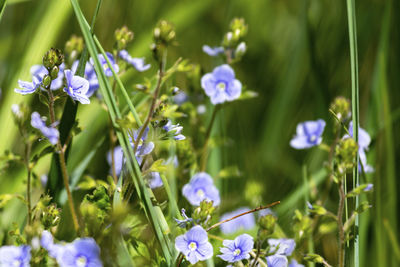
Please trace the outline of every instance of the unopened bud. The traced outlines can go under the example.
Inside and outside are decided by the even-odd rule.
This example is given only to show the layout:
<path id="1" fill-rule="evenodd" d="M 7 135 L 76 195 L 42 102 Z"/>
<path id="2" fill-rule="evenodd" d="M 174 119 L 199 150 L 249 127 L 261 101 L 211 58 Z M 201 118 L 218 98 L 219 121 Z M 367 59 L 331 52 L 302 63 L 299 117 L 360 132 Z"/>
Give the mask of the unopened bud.
<path id="1" fill-rule="evenodd" d="M 62 64 L 64 59 L 64 57 L 60 49 L 51 48 L 49 51 L 47 51 L 43 58 L 43 65 L 49 70 L 51 70 L 54 66 L 58 66 Z"/>
<path id="2" fill-rule="evenodd" d="M 346 168 L 351 168 L 353 167 L 355 162 L 355 158 L 357 154 L 358 149 L 358 145 L 357 144 L 353 138 L 345 138 L 347 139 L 340 140 L 335 150 L 336 155 L 339 165 L 343 165 Z"/>
<path id="3" fill-rule="evenodd" d="M 160 21 L 156 28 L 155 28 L 153 33 L 153 37 L 156 43 L 156 44 L 160 44 L 167 45 L 171 44 L 175 41 L 176 35 L 175 29 L 174 25 L 167 21 L 163 20 L 161 21 Z"/>
<path id="4" fill-rule="evenodd" d="M 344 97 L 340 96 L 338 98 L 337 96 L 331 104 L 330 108 L 336 115 L 339 120 L 342 121 L 349 117 L 350 113 L 350 101 Z"/>
<path id="5" fill-rule="evenodd" d="M 50 76 L 46 74 L 43 79 L 42 82 L 43 86 L 46 88 L 50 86 L 51 82 L 51 80 L 52 80 Z"/>
<path id="6" fill-rule="evenodd" d="M 52 80 L 56 79 L 58 76 L 59 70 L 60 69 L 56 66 L 55 65 L 51 71 L 50 75 Z"/>

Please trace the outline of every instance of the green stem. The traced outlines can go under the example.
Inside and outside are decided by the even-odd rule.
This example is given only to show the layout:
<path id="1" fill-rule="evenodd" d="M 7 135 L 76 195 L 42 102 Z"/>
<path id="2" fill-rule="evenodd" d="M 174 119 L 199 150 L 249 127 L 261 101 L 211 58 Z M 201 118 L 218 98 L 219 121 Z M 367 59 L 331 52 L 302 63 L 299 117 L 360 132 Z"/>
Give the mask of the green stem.
<path id="1" fill-rule="evenodd" d="M 343 181 L 338 185 L 339 187 L 339 204 L 337 217 L 338 221 L 338 228 L 339 232 L 338 243 L 338 266 L 340 267 L 344 267 L 345 259 L 345 249 L 344 245 L 345 241 L 345 236 L 343 224 L 343 212 L 345 196 L 343 185 Z"/>
<path id="2" fill-rule="evenodd" d="M 310 190 L 308 182 L 307 169 L 306 165 L 304 163 L 303 168 L 303 178 L 304 186 L 307 190 L 304 191 L 305 205 L 305 210 L 307 213 L 308 205 L 307 207 L 307 202 L 309 202 L 309 192 Z M 314 251 L 313 234 L 311 234 L 308 238 L 307 243 L 308 241 L 308 253 L 314 254 Z M 315 263 L 311 262 L 309 262 L 308 266 L 313 267 L 315 267 Z"/>
<path id="3" fill-rule="evenodd" d="M 27 200 L 28 216 L 28 225 L 31 226 L 32 222 L 32 217 L 31 198 L 31 172 L 30 161 L 31 147 L 31 143 L 28 141 L 27 145 L 26 143 L 25 154 L 25 163 L 27 170 L 27 193 L 26 191 L 27 196 Z"/>
<path id="4" fill-rule="evenodd" d="M 201 171 L 205 171 L 206 170 L 208 155 L 208 143 L 210 138 L 211 132 L 216 116 L 217 113 L 220 108 L 220 105 L 215 105 L 214 108 L 211 119 L 206 132 L 204 145 L 202 150 L 201 165 Z"/>

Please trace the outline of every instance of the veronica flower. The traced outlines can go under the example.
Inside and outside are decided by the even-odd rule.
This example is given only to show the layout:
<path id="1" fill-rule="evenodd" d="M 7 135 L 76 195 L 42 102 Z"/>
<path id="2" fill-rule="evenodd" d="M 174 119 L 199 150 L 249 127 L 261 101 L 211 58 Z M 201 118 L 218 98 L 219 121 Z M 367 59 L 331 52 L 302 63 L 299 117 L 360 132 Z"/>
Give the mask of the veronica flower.
<path id="1" fill-rule="evenodd" d="M 235 219 L 222 224 L 220 227 L 222 233 L 227 234 L 231 234 L 241 230 L 239 229 L 246 230 L 252 229 L 255 225 L 255 219 L 253 213 L 250 213 L 239 217 Z M 249 211 L 250 209 L 246 207 L 243 207 L 231 212 L 223 214 L 220 219 L 222 221 L 228 219 L 245 212 Z"/>
<path id="2" fill-rule="evenodd" d="M 177 223 L 179 227 L 184 228 L 186 228 L 187 225 L 193 221 L 193 219 L 188 217 L 186 214 L 186 212 L 184 208 L 182 208 L 181 211 L 182 216 L 184 219 L 182 220 L 174 218 L 174 219 Z"/>
<path id="3" fill-rule="evenodd" d="M 197 225 L 192 228 L 184 234 L 179 236 L 175 239 L 175 245 L 176 249 L 182 253 L 191 264 L 195 264 L 199 261 L 202 261 L 211 258 L 213 254 L 213 249 L 212 245 L 208 242 L 208 238 L 207 233 L 201 226 Z"/>
<path id="4" fill-rule="evenodd" d="M 183 127 L 178 124 L 174 125 L 173 126 L 171 120 L 168 120 L 167 124 L 163 126 L 163 129 L 168 133 L 172 133 L 174 137 L 175 140 L 184 140 L 186 138 L 185 136 L 181 134 Z"/>
<path id="5" fill-rule="evenodd" d="M 211 47 L 207 45 L 203 45 L 202 49 L 203 51 L 204 52 L 210 56 L 212 56 L 214 57 L 224 53 L 224 48 L 220 46 L 221 47 Z"/>
<path id="6" fill-rule="evenodd" d="M 29 264 L 31 257 L 30 250 L 31 250 L 30 246 L 24 245 L 22 246 L 6 246 L 0 247 L 0 266 L 3 267 L 28 267 L 31 265 Z"/>
<path id="7" fill-rule="evenodd" d="M 52 235 L 49 231 L 45 230 L 46 231 L 43 231 L 41 236 L 40 243 L 43 248 L 47 250 L 48 253 L 51 257 L 56 259 L 61 252 L 62 252 L 63 246 L 58 244 L 56 244 L 54 243 L 54 239 Z"/>
<path id="8" fill-rule="evenodd" d="M 114 164 L 116 175 L 119 176 L 124 162 L 124 158 L 123 151 L 121 146 L 116 146 L 113 151 L 114 160 Z M 112 159 L 111 151 L 109 151 L 107 155 L 107 161 L 108 163 L 111 167 L 112 168 Z M 111 169 L 110 168 L 110 173 L 112 173 L 112 169 Z"/>
<path id="9" fill-rule="evenodd" d="M 34 93 L 40 86 L 41 82 L 37 77 L 33 76 L 32 78 L 32 82 L 28 82 L 20 80 L 19 79 L 18 83 L 21 89 L 14 88 L 16 89 L 13 90 L 17 93 L 24 95 Z"/>
<path id="10" fill-rule="evenodd" d="M 291 146 L 296 149 L 304 149 L 312 147 L 318 145 L 322 142 L 322 135 L 326 124 L 324 120 L 320 119 L 316 121 L 308 121 L 298 124 L 296 130 L 296 134 L 290 142 Z"/>
<path id="11" fill-rule="evenodd" d="M 153 189 L 163 186 L 163 183 L 159 172 L 150 172 L 148 176 L 148 183 L 150 188 Z"/>
<path id="12" fill-rule="evenodd" d="M 224 247 L 219 249 L 221 250 L 219 251 L 223 254 L 217 256 L 219 257 L 225 261 L 233 263 L 244 259 L 249 259 L 250 257 L 249 252 L 251 252 L 253 248 L 254 244 L 253 237 L 247 234 L 243 234 L 235 238 L 235 240 L 224 240 L 223 243 Z"/>
<path id="13" fill-rule="evenodd" d="M 88 62 L 86 62 L 84 74 L 84 78 L 88 80 L 89 84 L 89 88 L 86 94 L 88 96 L 86 97 L 91 97 L 95 91 L 99 88 L 99 84 L 97 76 L 94 68 L 93 65 Z M 71 68 L 71 71 L 75 74 L 79 64 L 79 60 L 76 60 L 73 64 Z"/>
<path id="14" fill-rule="evenodd" d="M 208 73 L 203 76 L 201 80 L 201 85 L 207 95 L 210 97 L 212 104 L 218 104 L 223 103 L 227 101 L 232 101 L 240 97 L 242 86 L 241 82 L 235 78 L 235 74 L 232 68 L 229 65 L 225 64 L 215 68 L 212 73 Z"/>
<path id="15" fill-rule="evenodd" d="M 191 204 L 195 206 L 199 206 L 201 201 L 205 200 L 209 201 L 213 201 L 213 206 L 218 206 L 220 203 L 220 198 L 218 189 L 216 188 L 210 175 L 204 172 L 201 172 L 194 175 L 188 184 L 184 185 L 182 189 L 182 193 Z"/>
<path id="16" fill-rule="evenodd" d="M 33 112 L 31 115 L 31 123 L 32 127 L 33 127 L 41 131 L 41 132 L 45 137 L 49 139 L 50 143 L 54 145 L 58 142 L 59 136 L 59 131 L 55 128 L 51 127 L 47 127 L 45 123 L 40 116 L 41 115 L 37 112 Z"/>
<path id="17" fill-rule="evenodd" d="M 286 256 L 280 255 L 272 255 L 267 257 L 266 258 L 268 267 L 287 267 L 288 265 L 288 258 L 287 260 Z"/>
<path id="18" fill-rule="evenodd" d="M 58 74 L 56 79 L 52 80 L 50 88 L 51 90 L 55 90 L 61 88 L 63 84 L 63 83 L 65 64 L 63 63 L 58 66 L 59 70 Z M 31 67 L 30 71 L 33 77 L 37 77 L 41 83 L 45 75 L 49 74 L 47 69 L 42 65 L 35 65 Z"/>
<path id="19" fill-rule="evenodd" d="M 125 61 L 134 67 L 137 71 L 142 72 L 147 70 L 152 66 L 149 64 L 145 64 L 145 62 L 144 58 L 132 58 L 126 50 L 122 50 L 119 52 L 119 56 Z"/>
<path id="20" fill-rule="evenodd" d="M 273 253 L 281 255 L 290 256 L 293 252 L 295 248 L 296 244 L 294 240 L 293 239 L 289 239 L 284 238 L 280 239 L 268 239 L 268 243 L 270 247 L 270 252 Z"/>
<path id="21" fill-rule="evenodd" d="M 102 267 L 103 265 L 100 259 L 100 249 L 96 243 L 93 238 L 80 238 L 82 239 L 77 239 L 73 242 L 66 245 L 62 247 L 57 256 L 57 262 L 60 267 Z"/>
<path id="22" fill-rule="evenodd" d="M 88 104 L 91 102 L 90 101 L 86 94 L 87 94 L 89 87 L 89 82 L 85 79 L 79 76 L 74 76 L 72 72 L 69 70 L 65 70 L 65 75 L 67 83 L 65 89 L 64 87 L 64 91 L 68 93 L 67 94 L 71 96 L 71 98 L 83 104 Z"/>
<path id="23" fill-rule="evenodd" d="M 300 264 L 294 259 L 292 259 L 289 265 L 289 267 L 304 267 L 304 265 Z"/>
<path id="24" fill-rule="evenodd" d="M 367 185 L 364 189 L 363 191 L 366 192 L 368 192 L 372 190 L 373 188 L 373 184 L 370 183 L 368 184 Z"/>
<path id="25" fill-rule="evenodd" d="M 110 77 L 113 76 L 112 70 L 110 69 L 106 60 L 103 54 L 99 54 L 98 57 L 100 64 L 103 68 L 103 70 L 106 76 Z M 107 57 L 111 64 L 116 74 L 117 73 L 119 72 L 119 67 L 116 63 L 112 54 L 108 52 L 106 52 Z M 91 57 L 90 62 L 93 66 L 94 65 L 94 61 Z"/>

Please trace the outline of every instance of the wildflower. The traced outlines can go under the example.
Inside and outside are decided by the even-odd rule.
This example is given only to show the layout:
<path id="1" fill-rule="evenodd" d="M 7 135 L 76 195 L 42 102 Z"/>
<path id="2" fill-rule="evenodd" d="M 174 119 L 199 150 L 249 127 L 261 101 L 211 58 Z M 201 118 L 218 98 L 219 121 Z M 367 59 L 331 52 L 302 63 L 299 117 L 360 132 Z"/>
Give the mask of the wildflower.
<path id="1" fill-rule="evenodd" d="M 183 104 L 189 100 L 189 97 L 184 91 L 180 90 L 177 94 L 173 96 L 173 99 L 174 103 L 179 104 L 177 105 L 181 105 Z"/>
<path id="2" fill-rule="evenodd" d="M 121 147 L 122 146 L 116 146 L 113 151 L 114 163 L 115 171 L 117 176 L 119 176 L 122 169 L 123 163 L 124 162 L 123 151 Z M 108 163 L 111 167 L 112 169 L 112 158 L 111 151 L 109 151 L 107 155 L 107 161 Z M 112 171 L 113 170 L 109 171 L 112 172 Z"/>
<path id="3" fill-rule="evenodd" d="M 247 234 L 243 234 L 235 238 L 235 240 L 224 240 L 223 243 L 224 247 L 219 249 L 221 250 L 219 251 L 223 254 L 217 256 L 219 257 L 225 261 L 233 263 L 244 259 L 249 259 L 250 255 L 248 254 L 252 251 L 254 244 L 253 237 Z"/>
<path id="4" fill-rule="evenodd" d="M 56 79 L 52 80 L 50 88 L 51 90 L 55 90 L 61 88 L 63 84 L 64 73 L 65 65 L 63 62 L 62 64 L 58 66 L 59 70 Z M 49 74 L 48 70 L 42 65 L 35 65 L 31 67 L 30 71 L 33 77 L 36 77 L 41 83 L 45 75 Z"/>
<path id="5" fill-rule="evenodd" d="M 49 231 L 46 230 L 42 232 L 42 233 L 40 241 L 41 246 L 46 249 L 49 255 L 54 258 L 57 258 L 60 253 L 62 252 L 63 246 L 58 244 L 56 244 L 54 243 L 54 239 L 52 235 Z"/>
<path id="6" fill-rule="evenodd" d="M 154 148 L 154 143 L 152 142 L 148 142 L 147 139 L 148 134 L 149 130 L 148 126 L 144 131 L 139 141 L 135 155 L 140 165 L 141 163 L 142 157 L 151 153 Z M 133 148 L 135 144 L 139 134 L 141 130 L 141 128 L 137 129 L 139 130 L 133 132 L 133 141 L 131 135 L 130 137 L 130 141 Z"/>
<path id="7" fill-rule="evenodd" d="M 29 264 L 31 257 L 30 250 L 31 250 L 30 246 L 24 245 L 22 246 L 6 246 L 0 247 L 0 266 L 9 267 L 13 266 L 24 267 L 28 267 L 31 265 Z"/>
<path id="8" fill-rule="evenodd" d="M 213 206 L 218 206 L 220 203 L 220 198 L 218 189 L 216 188 L 210 175 L 204 172 L 201 172 L 194 175 L 188 184 L 184 185 L 182 189 L 182 193 L 186 198 L 192 205 L 199 206 L 201 201 L 205 200 L 209 201 L 213 201 Z"/>
<path id="9" fill-rule="evenodd" d="M 218 47 L 211 47 L 207 45 L 203 45 L 202 49 L 203 51 L 204 52 L 210 56 L 214 57 L 219 55 L 220 54 L 224 53 L 224 48 L 220 46 Z"/>
<path id="10" fill-rule="evenodd" d="M 324 120 L 320 119 L 316 121 L 308 121 L 298 124 L 296 130 L 296 135 L 290 142 L 291 146 L 296 149 L 304 149 L 312 147 L 318 145 L 322 142 L 322 135 L 326 124 Z"/>
<path id="11" fill-rule="evenodd" d="M 150 172 L 148 176 L 149 176 L 148 180 L 150 189 L 154 189 L 163 186 L 163 183 L 159 172 Z"/>
<path id="12" fill-rule="evenodd" d="M 178 124 L 174 125 L 173 126 L 171 120 L 168 120 L 167 124 L 163 126 L 163 129 L 168 133 L 172 133 L 175 140 L 183 140 L 186 138 L 185 136 L 181 134 L 183 127 Z"/>
<path id="13" fill-rule="evenodd" d="M 20 109 L 20 106 L 17 104 L 13 104 L 11 107 L 12 112 L 16 118 L 22 118 L 23 114 Z"/>
<path id="14" fill-rule="evenodd" d="M 119 52 L 119 56 L 125 61 L 134 67 L 137 71 L 142 72 L 147 70 L 152 66 L 149 64 L 145 64 L 145 62 L 144 58 L 132 58 L 126 50 L 122 50 Z"/>
<path id="15" fill-rule="evenodd" d="M 179 236 L 175 239 L 175 245 L 176 249 L 182 253 L 191 264 L 195 264 L 199 261 L 202 261 L 211 258 L 213 254 L 213 249 L 212 245 L 208 242 L 208 238 L 207 233 L 201 226 L 197 225 L 192 228 L 184 234 Z"/>
<path id="16" fill-rule="evenodd" d="M 272 255 L 267 257 L 266 258 L 268 267 L 287 267 L 288 265 L 288 261 L 286 257 L 287 256 L 279 255 Z"/>
<path id="17" fill-rule="evenodd" d="M 235 57 L 238 58 L 242 57 L 245 53 L 247 49 L 246 43 L 245 42 L 241 42 L 237 47 L 235 51 Z"/>
<path id="18" fill-rule="evenodd" d="M 29 82 L 19 80 L 18 83 L 21 89 L 14 89 L 15 92 L 24 95 L 34 93 L 40 86 L 41 82 L 37 77 L 33 76 L 32 78 L 32 82 L 31 83 Z"/>
<path id="19" fill-rule="evenodd" d="M 293 252 L 295 248 L 296 244 L 294 240 L 293 239 L 289 239 L 283 238 L 281 239 L 270 239 L 269 238 L 268 243 L 270 247 L 270 252 L 273 253 L 281 255 L 290 256 Z"/>
<path id="20" fill-rule="evenodd" d="M 187 224 L 188 224 L 193 221 L 193 219 L 188 217 L 186 214 L 186 212 L 184 208 L 182 208 L 181 211 L 182 217 L 185 219 L 181 220 L 174 218 L 174 219 L 177 223 L 179 227 L 184 228 L 186 228 Z"/>
<path id="21" fill-rule="evenodd" d="M 232 68 L 229 65 L 225 64 L 215 68 L 212 73 L 208 73 L 203 76 L 201 80 L 201 84 L 206 93 L 211 99 L 212 104 L 218 104 L 223 103 L 226 101 L 232 101 L 236 99 L 240 96 L 241 92 L 242 86 L 241 82 L 235 78 L 235 74 Z"/>
<path id="22" fill-rule="evenodd" d="M 300 264 L 294 259 L 292 259 L 289 265 L 289 267 L 304 267 L 304 265 Z"/>
<path id="23" fill-rule="evenodd" d="M 222 233 L 227 234 L 231 234 L 236 232 L 241 229 L 246 230 L 252 229 L 255 225 L 255 219 L 253 213 L 250 213 L 239 217 L 235 219 L 222 224 L 220 227 Z M 234 211 L 223 214 L 220 219 L 222 221 L 233 217 L 242 213 L 246 212 L 250 210 L 248 207 L 242 207 Z"/>
<path id="24" fill-rule="evenodd" d="M 93 65 L 88 62 L 86 62 L 84 74 L 84 78 L 89 81 L 89 88 L 86 94 L 88 96 L 86 97 L 91 97 L 95 91 L 99 88 L 99 84 L 97 76 L 94 68 Z M 76 60 L 73 64 L 71 68 L 71 70 L 75 76 L 75 74 L 79 64 L 79 60 Z"/>
<path id="25" fill-rule="evenodd" d="M 99 60 L 104 72 L 106 76 L 110 77 L 113 76 L 112 70 L 109 67 L 107 62 L 105 58 L 102 54 L 99 54 L 98 57 Z M 106 53 L 106 54 L 116 74 L 117 73 L 119 72 L 119 67 L 116 63 L 111 53 L 107 52 Z M 92 58 L 91 57 L 90 62 L 93 66 L 94 64 L 94 62 Z"/>
<path id="26" fill-rule="evenodd" d="M 45 137 L 49 139 L 50 143 L 54 145 L 58 142 L 59 136 L 59 132 L 56 128 L 50 127 L 46 127 L 46 125 L 45 123 L 40 116 L 41 115 L 37 112 L 33 112 L 31 115 L 31 123 L 32 127 L 33 127 L 41 131 L 41 132 Z"/>
<path id="27" fill-rule="evenodd" d="M 65 70 L 65 75 L 67 83 L 67 87 L 63 88 L 66 93 L 71 96 L 71 98 L 83 104 L 89 104 L 90 102 L 86 94 L 88 92 L 89 86 L 89 82 L 85 79 L 81 77 L 77 76 L 74 76 L 71 70 Z"/>
<path id="28" fill-rule="evenodd" d="M 102 267 L 103 265 L 100 259 L 100 249 L 96 243 L 93 238 L 82 238 L 80 239 L 76 239 L 75 241 L 64 246 L 62 248 L 59 252 L 57 258 L 57 263 L 62 267 Z"/>
<path id="29" fill-rule="evenodd" d="M 367 185 L 364 189 L 363 191 L 366 192 L 368 192 L 372 190 L 373 188 L 373 184 L 370 183 L 368 184 Z"/>

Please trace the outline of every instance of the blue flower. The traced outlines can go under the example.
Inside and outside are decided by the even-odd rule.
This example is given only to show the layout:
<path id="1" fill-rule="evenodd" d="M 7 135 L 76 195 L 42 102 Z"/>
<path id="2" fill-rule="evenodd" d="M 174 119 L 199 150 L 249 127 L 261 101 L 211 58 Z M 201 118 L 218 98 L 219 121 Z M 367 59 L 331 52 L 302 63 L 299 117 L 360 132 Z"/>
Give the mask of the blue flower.
<path id="1" fill-rule="evenodd" d="M 54 258 L 57 258 L 60 253 L 61 251 L 62 253 L 63 246 L 58 244 L 56 244 L 54 243 L 54 239 L 52 235 L 49 231 L 46 230 L 42 232 L 42 233 L 40 241 L 41 246 L 47 250 L 49 255 Z"/>
<path id="2" fill-rule="evenodd" d="M 300 264 L 294 259 L 292 259 L 289 265 L 289 267 L 304 267 L 304 265 Z"/>
<path id="3" fill-rule="evenodd" d="M 85 69 L 84 77 L 88 80 L 89 84 L 89 88 L 86 94 L 88 96 L 86 97 L 91 97 L 95 91 L 99 88 L 99 84 L 97 76 L 94 68 L 93 65 L 88 62 L 86 62 Z M 79 60 L 76 60 L 73 64 L 71 68 L 71 71 L 75 74 L 79 64 Z"/>
<path id="4" fill-rule="evenodd" d="M 109 67 L 107 62 L 103 55 L 99 53 L 98 57 L 100 64 L 103 68 L 103 70 L 106 76 L 110 77 L 113 76 L 112 71 Z M 117 73 L 119 72 L 119 67 L 116 63 L 112 54 L 108 52 L 106 52 L 106 54 L 116 74 Z M 92 58 L 91 57 L 90 62 L 93 66 L 94 64 L 94 62 Z"/>
<path id="5" fill-rule="evenodd" d="M 225 261 L 233 263 L 244 259 L 249 259 L 250 255 L 248 254 L 252 251 L 254 244 L 253 237 L 247 234 L 243 234 L 235 238 L 235 240 L 224 240 L 223 243 L 224 247 L 219 249 L 221 250 L 219 251 L 223 254 L 217 256 L 219 257 Z"/>
<path id="6" fill-rule="evenodd" d="M 184 208 L 182 208 L 181 211 L 182 216 L 184 219 L 182 220 L 174 218 L 174 219 L 177 223 L 179 227 L 184 228 L 186 228 L 187 225 L 193 221 L 193 219 L 188 217 L 186 214 L 186 212 Z"/>
<path id="7" fill-rule="evenodd" d="M 326 124 L 324 120 L 320 119 L 316 121 L 308 121 L 297 124 L 296 135 L 290 142 L 291 146 L 296 149 L 304 149 L 312 147 L 318 145 L 322 142 L 322 135 Z"/>
<path id="8" fill-rule="evenodd" d="M 63 84 L 64 72 L 65 64 L 63 63 L 58 67 L 59 69 L 59 71 L 56 79 L 52 80 L 50 88 L 51 90 L 55 90 L 61 88 Z M 48 70 L 42 65 L 35 65 L 31 67 L 30 71 L 33 77 L 35 77 L 41 82 L 46 74 L 48 74 Z"/>
<path id="9" fill-rule="evenodd" d="M 62 247 L 57 256 L 57 263 L 62 267 L 102 267 L 103 265 L 100 259 L 100 249 L 96 243 L 93 238 L 80 238 L 82 239 L 77 239 L 73 242 L 66 245 Z"/>
<path id="10" fill-rule="evenodd" d="M 288 265 L 288 261 L 286 257 L 287 256 L 279 255 L 272 255 L 267 257 L 266 258 L 268 267 L 287 267 Z"/>
<path id="11" fill-rule="evenodd" d="M 255 219 L 253 213 L 250 213 L 239 217 L 235 219 L 222 224 L 220 227 L 222 233 L 227 234 L 231 234 L 236 232 L 240 230 L 240 229 L 247 230 L 252 229 L 255 225 Z M 220 219 L 222 221 L 228 219 L 245 212 L 249 211 L 250 209 L 246 207 L 242 207 L 234 211 L 223 214 Z"/>
<path id="12" fill-rule="evenodd" d="M 145 62 L 144 58 L 132 58 L 126 50 L 122 50 L 119 52 L 119 56 L 125 61 L 134 67 L 137 71 L 142 72 L 147 70 L 152 66 L 149 64 L 145 64 Z"/>
<path id="13" fill-rule="evenodd" d="M 184 140 L 186 138 L 185 136 L 181 134 L 183 127 L 178 124 L 174 125 L 173 126 L 171 120 L 168 120 L 167 124 L 163 126 L 163 129 L 168 133 L 172 133 L 174 137 L 175 140 Z"/>
<path id="14" fill-rule="evenodd" d="M 273 253 L 281 255 L 290 256 L 293 252 L 295 248 L 296 244 L 294 240 L 292 239 L 280 238 L 282 239 L 270 239 L 269 238 L 268 243 L 270 247 L 270 252 Z"/>
<path id="15" fill-rule="evenodd" d="M 214 57 L 224 53 L 224 48 L 222 47 L 211 47 L 207 45 L 203 45 L 202 49 L 203 51 L 204 52 L 210 56 L 213 56 Z"/>
<path id="16" fill-rule="evenodd" d="M 40 116 L 41 115 L 37 112 L 33 112 L 31 115 L 31 123 L 32 127 L 33 127 L 41 131 L 41 132 L 45 137 L 49 139 L 50 143 L 54 145 L 58 142 L 59 136 L 59 132 L 56 128 L 50 127 L 46 127 L 46 125 L 45 123 Z"/>
<path id="17" fill-rule="evenodd" d="M 148 183 L 150 188 L 153 189 L 163 186 L 163 183 L 159 172 L 150 172 L 148 176 Z"/>
<path id="18" fill-rule="evenodd" d="M 208 238 L 207 233 L 202 227 L 197 225 L 192 228 L 187 232 L 183 235 L 178 236 L 175 240 L 175 245 L 176 249 L 182 253 L 191 264 L 195 264 L 199 261 L 202 261 L 211 258 L 213 254 L 213 249 L 212 245 L 208 242 Z"/>
<path id="19" fill-rule="evenodd" d="M 210 97 L 212 104 L 218 104 L 223 103 L 226 101 L 232 101 L 240 97 L 242 86 L 241 82 L 235 78 L 235 74 L 232 68 L 229 65 L 225 64 L 215 68 L 212 73 L 208 73 L 203 76 L 201 80 L 201 85 L 207 95 Z"/>
<path id="20" fill-rule="evenodd" d="M 41 82 L 37 77 L 33 76 L 32 78 L 32 82 L 31 83 L 29 82 L 19 80 L 18 83 L 21 89 L 14 88 L 16 89 L 13 90 L 17 93 L 24 95 L 34 93 L 40 86 Z"/>
<path id="21" fill-rule="evenodd" d="M 195 206 L 199 206 L 201 201 L 205 200 L 209 201 L 213 201 L 213 206 L 218 206 L 220 203 L 220 198 L 218 189 L 216 188 L 210 175 L 204 172 L 201 172 L 194 175 L 188 184 L 184 185 L 182 189 L 182 193 L 191 204 Z"/>
<path id="22" fill-rule="evenodd" d="M 368 192 L 372 190 L 373 189 L 373 185 L 374 184 L 371 183 L 367 184 L 367 185 L 364 189 L 363 191 L 366 192 Z"/>
<path id="23" fill-rule="evenodd" d="M 71 98 L 83 104 L 88 104 L 91 102 L 90 101 L 87 95 L 86 95 L 88 91 L 89 87 L 89 82 L 85 79 L 81 77 L 77 76 L 74 76 L 73 73 L 69 70 L 65 70 L 65 75 L 67 83 L 65 89 L 64 87 L 64 91 L 68 93 L 67 94 L 71 96 Z"/>
<path id="24" fill-rule="evenodd" d="M 124 158 L 123 151 L 121 147 L 122 146 L 116 146 L 113 151 L 115 171 L 117 176 L 119 176 L 124 162 Z M 107 161 L 110 166 L 112 166 L 112 158 L 111 151 L 109 151 L 107 155 Z M 112 169 L 110 169 L 110 173 L 112 173 Z"/>
<path id="25" fill-rule="evenodd" d="M 31 265 L 29 264 L 31 257 L 30 250 L 31 250 L 30 246 L 24 245 L 22 246 L 6 246 L 0 247 L 0 266 L 3 267 L 14 267 L 12 266 L 19 267 L 28 267 Z"/>

